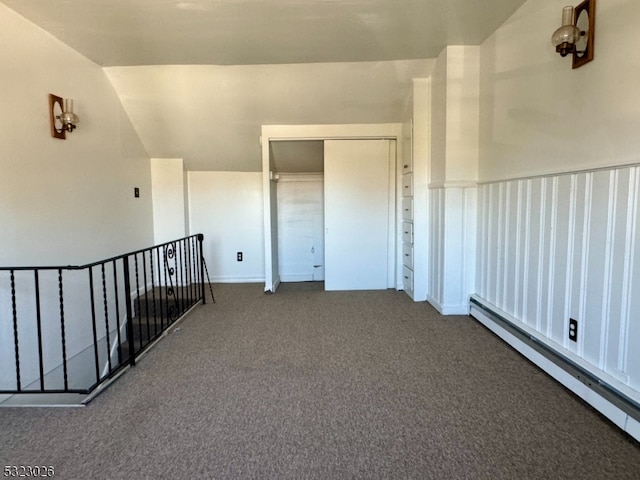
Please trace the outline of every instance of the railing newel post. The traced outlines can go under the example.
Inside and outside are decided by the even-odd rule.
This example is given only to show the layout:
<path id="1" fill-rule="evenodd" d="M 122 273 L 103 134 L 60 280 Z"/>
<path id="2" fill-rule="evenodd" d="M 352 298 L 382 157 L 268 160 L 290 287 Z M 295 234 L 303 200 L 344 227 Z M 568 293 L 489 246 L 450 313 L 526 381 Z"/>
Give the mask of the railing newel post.
<path id="1" fill-rule="evenodd" d="M 206 304 L 205 288 L 204 271 L 204 256 L 203 245 L 204 235 L 198 233 L 197 238 L 199 245 L 199 253 L 200 273 L 199 277 L 201 282 L 201 292 L 200 292 L 203 304 Z"/>

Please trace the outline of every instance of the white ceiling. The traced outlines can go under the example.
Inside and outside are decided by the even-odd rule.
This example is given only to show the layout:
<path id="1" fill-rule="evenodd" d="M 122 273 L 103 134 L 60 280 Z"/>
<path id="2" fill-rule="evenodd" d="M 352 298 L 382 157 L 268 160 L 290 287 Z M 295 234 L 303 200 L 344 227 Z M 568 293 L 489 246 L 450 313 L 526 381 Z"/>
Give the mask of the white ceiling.
<path id="1" fill-rule="evenodd" d="M 188 170 L 261 171 L 259 138 L 262 124 L 312 124 L 397 123 L 403 120 L 412 78 L 429 77 L 437 55 L 448 45 L 479 45 L 526 0 L 62 0 L 0 0 L 4 4 L 104 68 L 150 157 L 183 158 Z M 295 150 L 277 149 L 276 155 L 304 157 L 298 144 Z M 83 98 L 76 99 L 79 111 Z"/>
<path id="2" fill-rule="evenodd" d="M 324 171 L 324 142 L 321 140 L 301 140 L 297 141 L 279 141 L 271 142 L 270 147 L 270 154 L 274 161 L 273 171 L 279 173 L 319 173 Z"/>
<path id="3" fill-rule="evenodd" d="M 190 64 L 227 65 L 373 61 L 427 58 L 435 58 L 446 45 L 479 45 L 522 4 L 525 0 L 190 0 L 0 0 L 6 5 L 95 62 L 103 66 Z"/>

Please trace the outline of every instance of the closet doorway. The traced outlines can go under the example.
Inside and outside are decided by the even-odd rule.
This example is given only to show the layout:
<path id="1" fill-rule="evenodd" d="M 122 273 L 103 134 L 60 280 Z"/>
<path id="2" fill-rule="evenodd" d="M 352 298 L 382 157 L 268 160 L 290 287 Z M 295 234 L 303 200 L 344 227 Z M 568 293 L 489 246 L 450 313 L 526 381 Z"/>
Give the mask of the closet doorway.
<path id="1" fill-rule="evenodd" d="M 325 280 L 325 290 L 353 290 L 397 288 L 399 275 L 397 258 L 398 232 L 398 167 L 396 159 L 401 157 L 399 141 L 402 130 L 400 124 L 367 124 L 363 125 L 262 126 L 262 141 L 265 242 L 265 292 L 275 292 L 280 282 Z M 285 154 L 288 149 L 302 148 L 316 148 L 315 166 L 305 168 L 286 166 Z M 303 158 L 313 157 L 305 152 Z"/>
<path id="2" fill-rule="evenodd" d="M 278 269 L 281 282 L 324 281 L 324 142 L 320 140 L 294 141 L 271 142 L 270 153 L 274 167 L 274 180 L 277 184 L 277 217 Z"/>

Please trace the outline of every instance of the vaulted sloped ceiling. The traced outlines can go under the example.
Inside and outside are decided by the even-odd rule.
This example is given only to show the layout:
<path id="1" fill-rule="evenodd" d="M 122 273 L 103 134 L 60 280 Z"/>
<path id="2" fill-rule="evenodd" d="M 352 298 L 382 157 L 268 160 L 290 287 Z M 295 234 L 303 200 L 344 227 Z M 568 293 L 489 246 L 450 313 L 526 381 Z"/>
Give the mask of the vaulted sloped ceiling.
<path id="1" fill-rule="evenodd" d="M 0 1 L 104 68 L 151 157 L 183 157 L 188 169 L 254 171 L 260 170 L 259 132 L 261 124 L 400 123 L 412 77 L 429 76 L 434 59 L 446 45 L 479 45 L 526 0 L 79 0 L 0 0 Z"/>
<path id="2" fill-rule="evenodd" d="M 186 66 L 114 67 L 105 69 L 151 157 L 184 157 L 186 168 L 193 170 L 261 171 L 260 138 L 261 124 L 316 124 L 391 123 L 401 121 L 412 78 L 428 76 L 434 61 L 429 60 L 410 61 L 244 66 Z"/>

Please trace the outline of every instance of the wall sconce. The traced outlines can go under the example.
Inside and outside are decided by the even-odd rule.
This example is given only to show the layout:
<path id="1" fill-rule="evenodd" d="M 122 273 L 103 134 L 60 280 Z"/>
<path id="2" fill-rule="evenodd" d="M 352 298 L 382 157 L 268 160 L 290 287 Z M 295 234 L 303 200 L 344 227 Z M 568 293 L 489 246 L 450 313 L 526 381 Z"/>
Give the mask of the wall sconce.
<path id="1" fill-rule="evenodd" d="M 592 60 L 594 48 L 595 6 L 595 0 L 585 0 L 575 8 L 571 6 L 564 7 L 562 15 L 562 26 L 554 32 L 552 39 L 552 43 L 558 53 L 563 57 L 571 53 L 573 57 L 572 68 L 577 68 Z"/>
<path id="2" fill-rule="evenodd" d="M 63 99 L 53 94 L 49 94 L 49 105 L 51 129 L 51 134 L 53 138 L 66 139 L 66 132 L 72 132 L 76 127 L 76 125 L 79 121 L 79 117 L 73 113 L 73 99 Z"/>

